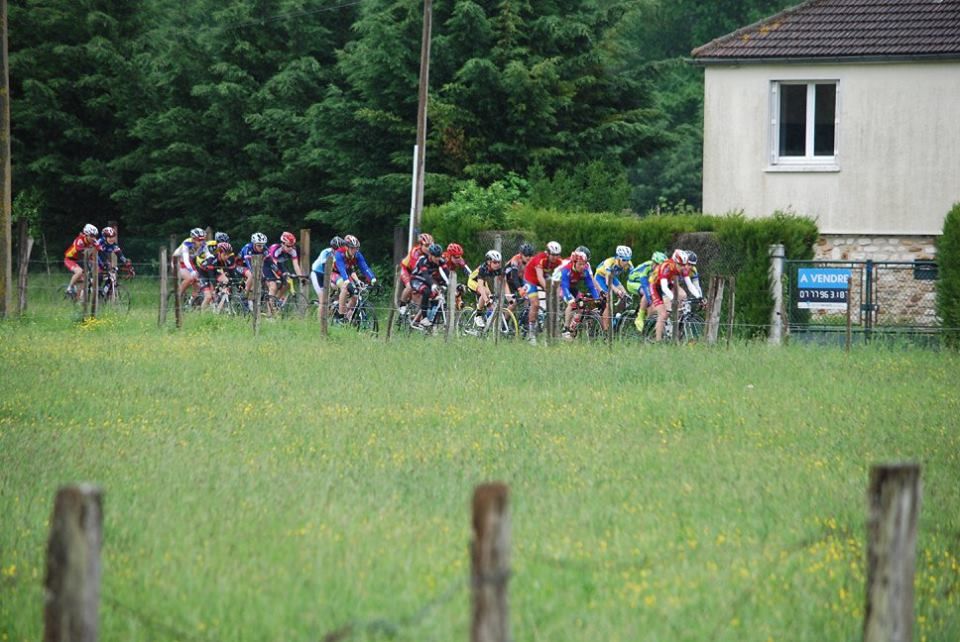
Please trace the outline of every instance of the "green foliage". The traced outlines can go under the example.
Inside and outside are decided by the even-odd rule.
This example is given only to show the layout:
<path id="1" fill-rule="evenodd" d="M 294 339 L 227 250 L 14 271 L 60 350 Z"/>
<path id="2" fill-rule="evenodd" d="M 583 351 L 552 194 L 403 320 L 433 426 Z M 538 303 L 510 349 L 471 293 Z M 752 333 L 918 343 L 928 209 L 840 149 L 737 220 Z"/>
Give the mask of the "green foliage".
<path id="1" fill-rule="evenodd" d="M 537 208 L 581 212 L 619 212 L 628 208 L 631 189 L 626 172 L 620 164 L 612 161 L 596 160 L 591 162 L 574 166 L 570 172 L 560 168 L 551 178 L 547 178 L 541 165 L 536 165 L 530 170 L 530 204 Z"/>
<path id="2" fill-rule="evenodd" d="M 943 232 L 936 242 L 938 270 L 937 293 L 937 312 L 944 327 L 951 330 L 945 335 L 951 345 L 956 346 L 960 345 L 960 288 L 960 203 L 955 203 L 945 218 Z"/>
<path id="3" fill-rule="evenodd" d="M 741 215 L 714 216 L 686 214 L 641 217 L 603 213 L 577 213 L 538 209 L 528 205 L 515 205 L 506 212 L 506 227 L 519 231 L 531 242 L 540 245 L 555 239 L 568 251 L 581 244 L 590 247 L 595 263 L 612 254 L 617 245 L 626 244 L 633 248 L 635 256 L 645 258 L 658 250 L 670 251 L 675 248 L 681 235 L 696 232 L 713 232 L 720 244 L 720 255 L 709 264 L 701 266 L 704 282 L 712 274 L 734 275 L 737 281 L 736 323 L 748 328 L 749 334 L 760 334 L 766 331 L 773 304 L 768 281 L 769 257 L 768 251 L 771 244 L 783 243 L 787 259 L 811 259 L 818 232 L 815 222 L 807 218 L 780 212 L 768 218 L 748 219 Z M 478 232 L 504 228 L 498 225 L 492 228 L 462 210 L 445 205 L 424 211 L 424 229 L 445 240 L 458 240 L 470 256 L 477 257 L 486 249 Z"/>

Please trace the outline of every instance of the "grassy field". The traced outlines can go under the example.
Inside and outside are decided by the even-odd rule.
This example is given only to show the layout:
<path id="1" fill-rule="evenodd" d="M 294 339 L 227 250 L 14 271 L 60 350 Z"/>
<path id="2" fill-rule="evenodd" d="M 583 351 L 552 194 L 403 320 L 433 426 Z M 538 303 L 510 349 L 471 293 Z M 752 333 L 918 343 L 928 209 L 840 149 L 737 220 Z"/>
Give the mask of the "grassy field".
<path id="1" fill-rule="evenodd" d="M 157 330 L 150 310 L 79 326 L 39 303 L 27 321 L 0 323 L 0 356 L 7 372 L 0 378 L 0 641 L 41 638 L 45 547 L 53 495 L 60 484 L 93 480 L 106 490 L 101 640 L 319 640 L 350 625 L 349 640 L 467 640 L 469 503 L 474 485 L 493 479 L 510 484 L 513 522 L 512 624 L 515 640 L 847 640 L 859 638 L 863 615 L 865 490 L 870 463 L 909 459 L 923 464 L 923 491 L 916 578 L 916 640 L 960 640 L 960 357 L 950 353 L 862 348 L 847 357 L 839 349 L 737 345 L 729 350 L 699 346 L 602 349 L 576 345 L 541 347 L 408 340 L 387 344 L 344 332 L 324 341 L 313 324 L 267 323 L 257 340 L 240 321 L 192 317 L 183 331 Z"/>

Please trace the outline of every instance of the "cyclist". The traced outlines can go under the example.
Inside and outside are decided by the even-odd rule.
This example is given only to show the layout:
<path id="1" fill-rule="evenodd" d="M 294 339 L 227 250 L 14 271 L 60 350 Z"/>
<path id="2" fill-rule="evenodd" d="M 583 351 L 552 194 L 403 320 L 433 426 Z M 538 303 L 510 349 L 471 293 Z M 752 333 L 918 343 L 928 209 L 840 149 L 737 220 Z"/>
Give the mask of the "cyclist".
<path id="1" fill-rule="evenodd" d="M 617 312 L 622 311 L 626 290 L 620 281 L 620 276 L 628 273 L 633 266 L 631 262 L 632 250 L 629 246 L 621 245 L 616 248 L 614 256 L 607 259 L 598 264 L 594 273 L 594 280 L 598 290 L 606 297 L 601 320 L 603 329 L 607 330 L 613 306 L 612 296 L 607 287 L 607 277 L 610 276 L 613 293 L 619 298 L 617 305 Z"/>
<path id="2" fill-rule="evenodd" d="M 205 249 L 206 233 L 202 228 L 196 227 L 191 230 L 189 237 L 183 241 L 173 253 L 174 260 L 178 268 L 180 279 L 178 291 L 181 297 L 187 288 L 198 283 L 199 275 L 196 268 L 196 259 Z"/>
<path id="3" fill-rule="evenodd" d="M 690 278 L 687 264 L 688 258 L 687 252 L 681 249 L 676 249 L 670 258 L 658 265 L 653 274 L 653 286 L 651 290 L 651 303 L 657 314 L 655 337 L 658 342 L 662 339 L 663 330 L 668 312 L 666 302 L 673 302 L 672 283 L 673 279 L 682 279 L 690 290 L 692 295 L 696 292 L 699 299 L 699 288 L 693 284 Z M 677 295 L 682 299 L 684 295 L 682 289 Z"/>
<path id="4" fill-rule="evenodd" d="M 652 254 L 651 259 L 640 264 L 629 271 L 627 283 L 627 291 L 633 295 L 639 295 L 640 299 L 635 324 L 638 330 L 642 330 L 647 309 L 650 305 L 651 299 L 651 288 L 650 284 L 655 268 L 668 258 L 663 251 L 656 251 Z"/>
<path id="5" fill-rule="evenodd" d="M 413 270 L 420 256 L 425 255 L 430 247 L 434 242 L 433 236 L 428 233 L 421 233 L 418 237 L 418 243 L 410 249 L 409 253 L 401 261 L 400 277 L 404 287 L 401 294 L 399 304 L 399 310 L 402 315 L 406 310 L 406 306 L 411 298 L 412 292 L 410 284 Z"/>
<path id="6" fill-rule="evenodd" d="M 214 244 L 211 249 L 197 257 L 196 262 L 199 275 L 199 284 L 204 297 L 200 309 L 204 310 L 213 300 L 215 283 L 227 283 L 230 275 L 239 275 L 240 264 L 234 254 L 231 244 L 226 242 Z"/>
<path id="7" fill-rule="evenodd" d="M 303 277 L 296 247 L 296 237 L 291 233 L 286 231 L 281 234 L 280 243 L 270 245 L 265 254 L 263 269 L 264 277 L 266 281 L 269 295 L 280 298 L 286 294 L 287 286 L 285 273 L 286 261 L 292 261 L 295 274 L 299 277 Z"/>
<path id="8" fill-rule="evenodd" d="M 67 293 L 71 296 L 76 296 L 77 292 L 75 285 L 83 276 L 84 271 L 80 264 L 76 261 L 81 260 L 86 249 L 98 248 L 97 236 L 99 232 L 97 228 L 91 224 L 86 224 L 83 228 L 81 232 L 74 240 L 64 253 L 64 264 L 68 270 L 72 272 L 72 276 L 67 288 Z"/>
<path id="9" fill-rule="evenodd" d="M 564 330 L 562 335 L 563 339 L 572 339 L 573 335 L 570 330 L 570 326 L 577 304 L 576 290 L 581 282 L 585 284 L 588 292 L 592 298 L 596 299 L 600 298 L 589 264 L 586 254 L 580 251 L 574 251 L 567 262 L 560 269 L 560 295 L 566 305 L 564 316 Z"/>
<path id="10" fill-rule="evenodd" d="M 122 265 L 126 273 L 131 277 L 135 275 L 131 260 L 125 256 L 118 244 L 118 237 L 116 229 L 112 227 L 105 227 L 101 232 L 101 236 L 97 243 L 98 247 L 98 263 L 102 274 L 112 267 L 111 255 L 115 255 L 117 259 L 117 266 Z"/>
<path id="11" fill-rule="evenodd" d="M 221 231 L 219 231 L 214 234 L 214 241 L 217 243 L 225 242 L 226 243 L 230 243 L 230 238 L 228 234 Z"/>
<path id="12" fill-rule="evenodd" d="M 475 318 L 478 326 L 482 327 L 485 323 L 486 315 L 484 311 L 492 303 L 495 279 L 502 274 L 502 254 L 496 250 L 490 250 L 486 253 L 484 262 L 470 273 L 466 288 L 476 295 L 478 313 Z"/>
<path id="13" fill-rule="evenodd" d="M 443 276 L 445 281 L 449 282 L 448 276 L 454 270 L 462 270 L 468 281 L 472 272 L 463 258 L 464 250 L 460 244 L 452 242 L 447 247 L 443 254 L 443 257 L 445 262 Z"/>
<path id="14" fill-rule="evenodd" d="M 335 320 L 350 319 L 356 302 L 356 284 L 361 280 L 357 273 L 357 267 L 362 272 L 365 278 L 371 285 L 375 285 L 377 280 L 373 272 L 368 265 L 363 255 L 359 250 L 360 243 L 357 237 L 352 235 L 346 235 L 343 239 L 343 245 L 337 249 L 334 255 L 335 260 L 330 282 L 332 287 L 339 289 L 338 308 L 334 316 Z"/>
<path id="15" fill-rule="evenodd" d="M 334 236 L 331 240 L 328 247 L 323 249 L 316 260 L 312 263 L 310 279 L 318 299 L 322 299 L 322 294 L 324 285 L 324 272 L 327 259 L 335 252 L 344 245 L 344 239 L 339 236 Z"/>
<path id="16" fill-rule="evenodd" d="M 244 245 L 238 253 L 238 259 L 241 264 L 240 272 L 245 282 L 244 293 L 248 300 L 253 288 L 253 276 L 252 257 L 258 255 L 265 255 L 268 240 L 265 234 L 258 232 L 254 232 L 250 238 L 250 242 Z"/>
<path id="17" fill-rule="evenodd" d="M 531 342 L 536 343 L 535 337 L 537 320 L 540 307 L 540 302 L 545 299 L 545 293 L 542 297 L 539 292 L 546 292 L 546 275 L 551 274 L 561 264 L 561 245 L 555 241 L 549 241 L 546 246 L 546 250 L 535 255 L 528 261 L 524 271 L 524 287 L 526 287 L 526 296 L 530 302 L 528 318 L 528 332 Z"/>
<path id="18" fill-rule="evenodd" d="M 528 243 L 524 242 L 519 246 L 519 252 L 510 259 L 504 268 L 505 286 L 505 296 L 508 301 L 508 305 L 512 311 L 516 305 L 517 300 L 523 293 L 523 274 L 526 266 L 534 254 L 534 247 Z"/>
<path id="19" fill-rule="evenodd" d="M 689 280 L 685 279 L 685 284 L 691 297 L 695 299 L 702 299 L 702 291 L 697 266 L 698 258 L 695 252 L 691 251 L 687 251 L 687 262 L 689 270 Z"/>
<path id="20" fill-rule="evenodd" d="M 427 252 L 419 257 L 413 268 L 410 285 L 414 298 L 418 301 L 420 310 L 413 322 L 423 328 L 428 328 L 432 325 L 432 321 L 427 314 L 431 297 L 440 294 L 440 284 L 446 280 L 443 270 L 445 266 L 444 251 L 441 245 L 434 243 L 428 247 Z"/>

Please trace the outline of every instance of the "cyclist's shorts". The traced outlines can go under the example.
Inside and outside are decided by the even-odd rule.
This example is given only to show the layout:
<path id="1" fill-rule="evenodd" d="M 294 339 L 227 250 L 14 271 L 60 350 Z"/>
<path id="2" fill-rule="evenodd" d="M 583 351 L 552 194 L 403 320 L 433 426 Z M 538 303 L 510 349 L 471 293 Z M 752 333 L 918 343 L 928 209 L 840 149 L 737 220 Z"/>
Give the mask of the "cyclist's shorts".
<path id="1" fill-rule="evenodd" d="M 534 298 L 539 291 L 544 291 L 538 284 L 529 283 L 531 282 L 525 280 L 524 284 L 527 290 L 526 295 L 527 298 Z"/>
<path id="2" fill-rule="evenodd" d="M 74 267 L 75 268 L 81 267 L 77 262 L 67 258 L 64 259 L 64 264 L 68 270 L 73 271 Z"/>
<path id="3" fill-rule="evenodd" d="M 263 280 L 274 282 L 279 282 L 283 281 L 282 273 L 279 267 L 280 266 L 275 263 L 264 264 L 263 269 Z"/>
<path id="4" fill-rule="evenodd" d="M 635 296 L 641 291 L 642 287 L 641 283 L 637 281 L 628 281 L 626 287 L 628 293 Z"/>
<path id="5" fill-rule="evenodd" d="M 216 274 L 212 274 L 208 275 L 201 273 L 199 280 L 199 285 L 202 290 L 211 289 L 215 286 L 217 279 Z"/>
<path id="6" fill-rule="evenodd" d="M 409 286 L 411 281 L 412 275 L 408 268 L 402 265 L 401 264 L 401 268 L 400 277 L 402 282 L 405 286 Z"/>
<path id="7" fill-rule="evenodd" d="M 595 284 L 599 291 L 603 293 L 608 293 L 607 287 L 607 283 L 606 278 L 599 275 L 597 275 L 594 279 Z"/>

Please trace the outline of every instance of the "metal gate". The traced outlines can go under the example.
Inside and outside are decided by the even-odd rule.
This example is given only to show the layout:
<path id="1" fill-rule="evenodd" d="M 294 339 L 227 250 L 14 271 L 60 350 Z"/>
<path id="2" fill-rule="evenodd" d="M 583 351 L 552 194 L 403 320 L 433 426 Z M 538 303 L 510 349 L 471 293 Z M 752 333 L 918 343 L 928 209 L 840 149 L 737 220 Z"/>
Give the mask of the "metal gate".
<path id="1" fill-rule="evenodd" d="M 925 342 L 938 342 L 941 322 L 936 315 L 936 292 L 937 264 L 932 261 L 804 261 L 787 260 L 785 264 L 786 297 L 788 332 L 792 338 L 825 342 L 842 341 L 845 336 L 848 320 L 854 340 L 866 342 L 876 338 L 904 337 Z M 822 290 L 811 280 L 820 279 L 824 284 Z"/>

